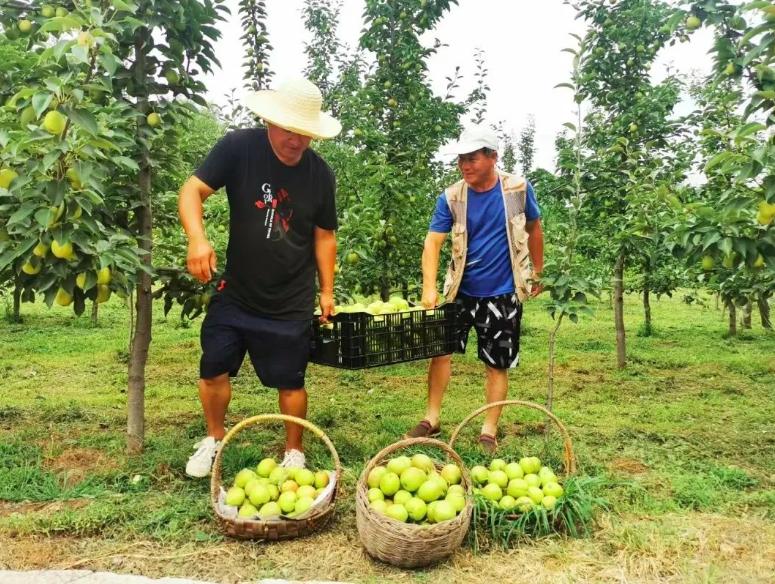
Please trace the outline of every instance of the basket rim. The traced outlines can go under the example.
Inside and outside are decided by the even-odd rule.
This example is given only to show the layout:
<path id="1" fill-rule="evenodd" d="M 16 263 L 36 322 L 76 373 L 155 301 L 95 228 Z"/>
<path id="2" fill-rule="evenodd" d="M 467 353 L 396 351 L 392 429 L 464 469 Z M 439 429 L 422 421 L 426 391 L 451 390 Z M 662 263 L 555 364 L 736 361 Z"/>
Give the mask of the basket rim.
<path id="1" fill-rule="evenodd" d="M 472 420 L 483 413 L 492 408 L 502 406 L 518 406 L 537 410 L 545 414 L 548 419 L 552 421 L 559 431 L 563 440 L 563 455 L 564 473 L 566 478 L 577 473 L 577 461 L 571 437 L 566 427 L 555 414 L 545 407 L 537 403 L 524 400 L 502 400 L 489 403 L 475 410 L 465 417 L 458 425 L 451 434 L 448 444 L 453 449 L 454 445 L 463 429 Z"/>
<path id="2" fill-rule="evenodd" d="M 211 506 L 217 518 L 224 523 L 237 526 L 252 525 L 262 525 L 299 524 L 305 522 L 313 522 L 330 512 L 335 505 L 337 492 L 340 486 L 342 471 L 341 461 L 335 448 L 330 439 L 319 427 L 305 419 L 289 415 L 271 413 L 273 414 L 261 414 L 247 418 L 236 425 L 224 436 L 213 463 L 210 490 L 210 500 Z M 296 423 L 311 431 L 314 435 L 321 439 L 328 448 L 334 462 L 335 484 L 327 505 L 322 506 L 310 515 L 300 519 L 282 517 L 278 519 L 256 519 L 232 518 L 224 516 L 218 509 L 218 498 L 221 485 L 222 457 L 228 443 L 240 433 L 250 427 L 269 421 L 280 421 Z"/>
<path id="3" fill-rule="evenodd" d="M 436 438 L 415 438 L 403 439 L 389 445 L 373 456 L 365 466 L 359 477 L 356 490 L 356 501 L 364 504 L 355 506 L 358 512 L 362 506 L 368 520 L 373 523 L 382 524 L 405 530 L 414 530 L 430 534 L 437 531 L 444 535 L 459 523 L 464 523 L 464 515 L 470 521 L 470 512 L 473 507 L 473 483 L 467 468 L 458 454 L 446 443 Z M 461 468 L 461 482 L 464 486 L 466 506 L 455 518 L 439 523 L 424 525 L 398 521 L 377 512 L 370 507 L 367 496 L 368 490 L 367 478 L 369 473 L 395 451 L 419 445 L 434 446 L 445 452 Z M 424 537 L 424 541 L 430 539 Z"/>

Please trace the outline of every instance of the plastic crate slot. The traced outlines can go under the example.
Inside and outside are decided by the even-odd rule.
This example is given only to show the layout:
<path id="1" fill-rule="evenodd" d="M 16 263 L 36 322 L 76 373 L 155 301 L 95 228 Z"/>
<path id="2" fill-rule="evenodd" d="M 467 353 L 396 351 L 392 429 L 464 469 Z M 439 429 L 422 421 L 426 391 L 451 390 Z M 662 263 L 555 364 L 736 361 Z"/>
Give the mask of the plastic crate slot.
<path id="1" fill-rule="evenodd" d="M 322 327 L 316 319 L 312 321 L 312 344 L 311 361 L 318 364 L 350 369 L 374 367 L 427 358 L 451 353 L 454 348 L 455 311 L 453 305 L 445 305 L 431 310 L 417 310 L 381 315 L 372 315 L 365 313 L 345 313 L 331 317 L 332 328 Z"/>

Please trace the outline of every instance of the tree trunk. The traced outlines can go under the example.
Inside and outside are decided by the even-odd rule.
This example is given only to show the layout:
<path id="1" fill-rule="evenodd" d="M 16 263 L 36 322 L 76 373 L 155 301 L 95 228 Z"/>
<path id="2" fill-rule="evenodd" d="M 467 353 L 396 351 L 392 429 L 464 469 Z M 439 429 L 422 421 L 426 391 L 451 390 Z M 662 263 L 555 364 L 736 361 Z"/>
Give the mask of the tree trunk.
<path id="1" fill-rule="evenodd" d="M 91 325 L 95 328 L 98 324 L 98 309 L 99 305 L 96 300 L 92 302 L 91 319 Z"/>
<path id="2" fill-rule="evenodd" d="M 614 302 L 614 313 L 616 336 L 617 364 L 618 368 L 623 369 L 626 365 L 626 343 L 623 310 L 623 298 L 624 286 L 623 279 L 625 264 L 625 254 L 621 250 L 616 261 L 614 272 L 613 298 Z"/>
<path id="3" fill-rule="evenodd" d="M 752 329 L 752 316 L 753 304 L 751 298 L 749 298 L 744 307 L 743 312 L 742 325 L 744 329 Z"/>
<path id="4" fill-rule="evenodd" d="M 380 296 L 382 301 L 384 302 L 388 300 L 390 296 L 390 284 L 387 277 L 383 276 L 381 279 L 380 288 Z"/>
<path id="5" fill-rule="evenodd" d="M 561 314 L 556 323 L 549 336 L 548 359 L 548 367 L 547 378 L 548 382 L 547 389 L 547 393 L 546 408 L 552 412 L 553 402 L 554 376 L 555 356 L 556 337 L 562 321 L 564 314 Z M 547 428 L 551 426 L 550 420 L 547 420 Z"/>
<path id="6" fill-rule="evenodd" d="M 650 291 L 648 285 L 645 285 L 643 292 L 644 322 L 644 336 L 650 336 L 652 332 L 652 321 L 650 301 Z"/>
<path id="7" fill-rule="evenodd" d="M 17 285 L 14 289 L 13 294 L 13 305 L 12 322 L 17 323 L 21 323 L 21 318 L 20 311 L 22 290 L 21 286 Z"/>
<path id="8" fill-rule="evenodd" d="M 733 301 L 728 301 L 727 306 L 729 312 L 728 323 L 729 323 L 728 336 L 732 337 L 736 336 L 737 332 L 736 311 L 735 305 Z"/>
<path id="9" fill-rule="evenodd" d="M 128 370 L 128 397 L 127 450 L 131 455 L 142 452 L 144 441 L 144 409 L 145 369 L 151 338 L 152 315 L 151 276 L 140 269 L 136 287 L 136 323 L 130 346 L 130 358 Z M 151 172 L 150 155 L 146 140 L 137 140 L 140 146 L 138 182 L 139 190 L 139 200 L 135 212 L 135 221 L 139 248 L 145 252 L 141 257 L 144 264 L 150 269 L 151 265 L 152 240 L 151 185 Z M 148 28 L 139 28 L 135 38 L 135 79 L 141 87 L 146 77 L 146 43 L 150 40 Z M 147 99 L 140 98 L 136 106 L 143 121 L 149 108 Z M 139 127 L 137 132 L 142 132 L 145 128 Z"/>
<path id="10" fill-rule="evenodd" d="M 763 328 L 772 330 L 772 324 L 770 316 L 770 309 L 767 296 L 763 293 L 760 292 L 757 296 L 757 303 L 760 314 L 761 322 Z"/>

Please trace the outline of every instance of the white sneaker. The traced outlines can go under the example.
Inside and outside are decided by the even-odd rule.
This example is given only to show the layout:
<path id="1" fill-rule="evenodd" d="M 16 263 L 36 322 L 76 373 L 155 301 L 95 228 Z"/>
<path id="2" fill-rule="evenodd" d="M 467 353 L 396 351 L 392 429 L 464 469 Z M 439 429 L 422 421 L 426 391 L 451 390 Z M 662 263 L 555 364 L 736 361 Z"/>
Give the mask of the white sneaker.
<path id="1" fill-rule="evenodd" d="M 191 477 L 198 478 L 207 477 L 210 473 L 214 459 L 221 445 L 221 441 L 217 441 L 214 437 L 209 436 L 194 445 L 197 450 L 189 459 L 186 466 L 186 474 Z"/>
<path id="2" fill-rule="evenodd" d="M 292 449 L 285 452 L 284 458 L 280 466 L 286 468 L 304 468 L 306 460 L 304 453 L 296 449 Z"/>

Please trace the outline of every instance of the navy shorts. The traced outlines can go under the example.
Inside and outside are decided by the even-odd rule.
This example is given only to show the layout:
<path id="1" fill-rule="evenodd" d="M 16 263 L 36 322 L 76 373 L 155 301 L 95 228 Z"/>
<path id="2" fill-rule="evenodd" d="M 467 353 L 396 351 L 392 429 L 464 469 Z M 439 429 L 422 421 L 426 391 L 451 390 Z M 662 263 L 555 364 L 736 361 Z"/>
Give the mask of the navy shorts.
<path id="1" fill-rule="evenodd" d="M 304 388 L 305 373 L 310 353 L 311 329 L 309 320 L 280 320 L 259 316 L 245 310 L 232 300 L 220 294 L 213 297 L 201 328 L 200 338 L 202 353 L 200 364 L 200 379 L 210 379 L 228 372 L 231 377 L 236 376 L 247 352 L 258 377 L 264 386 L 282 389 Z"/>
<path id="2" fill-rule="evenodd" d="M 478 344 L 478 358 L 493 369 L 507 369 L 516 367 L 519 363 L 520 333 L 522 306 L 514 292 L 493 297 L 474 297 L 458 294 L 455 299 L 456 311 L 456 345 L 455 352 L 465 353 L 469 332 L 472 327 L 476 329 Z"/>

